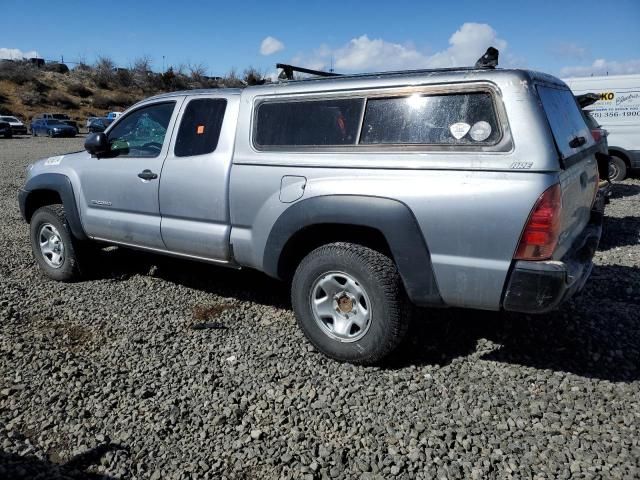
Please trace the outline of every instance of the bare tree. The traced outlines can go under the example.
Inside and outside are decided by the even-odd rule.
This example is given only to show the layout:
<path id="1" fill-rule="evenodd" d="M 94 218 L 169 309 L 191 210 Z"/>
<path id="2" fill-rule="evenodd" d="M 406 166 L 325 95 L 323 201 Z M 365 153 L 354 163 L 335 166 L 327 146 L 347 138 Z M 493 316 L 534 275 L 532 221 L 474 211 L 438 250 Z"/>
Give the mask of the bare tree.
<path id="1" fill-rule="evenodd" d="M 253 85 L 261 85 L 265 83 L 266 79 L 266 72 L 261 72 L 251 65 L 250 67 L 244 70 L 243 79 L 246 84 L 250 86 Z"/>
<path id="2" fill-rule="evenodd" d="M 100 55 L 97 59 L 94 66 L 94 78 L 97 85 L 101 88 L 109 89 L 115 78 L 114 69 L 115 65 L 113 61 L 110 57 Z"/>
<path id="3" fill-rule="evenodd" d="M 202 87 L 205 87 L 207 83 L 207 69 L 206 65 L 200 63 L 198 64 L 189 64 L 188 67 L 189 73 L 192 81 L 198 84 Z"/>
<path id="4" fill-rule="evenodd" d="M 237 72 L 235 67 L 231 67 L 233 68 L 223 77 L 222 82 L 225 87 L 241 87 L 245 86 L 244 82 L 238 77 Z"/>
<path id="5" fill-rule="evenodd" d="M 131 65 L 131 71 L 133 78 L 133 80 L 136 85 L 144 90 L 149 90 L 153 88 L 154 78 L 151 69 L 151 59 L 147 54 L 134 59 Z"/>
<path id="6" fill-rule="evenodd" d="M 135 58 L 131 66 L 131 70 L 136 74 L 143 74 L 145 75 L 151 72 L 151 59 L 149 55 L 145 55 Z"/>

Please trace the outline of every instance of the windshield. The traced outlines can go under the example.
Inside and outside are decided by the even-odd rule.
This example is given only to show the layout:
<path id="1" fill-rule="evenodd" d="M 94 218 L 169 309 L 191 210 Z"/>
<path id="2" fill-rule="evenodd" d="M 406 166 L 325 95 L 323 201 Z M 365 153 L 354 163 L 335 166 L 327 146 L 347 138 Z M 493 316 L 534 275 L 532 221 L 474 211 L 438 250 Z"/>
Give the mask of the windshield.
<path id="1" fill-rule="evenodd" d="M 4 117 L 0 117 L 0 121 L 9 122 L 19 123 L 19 121 L 17 118 L 9 116 L 2 116 Z"/>
<path id="2" fill-rule="evenodd" d="M 58 119 L 65 120 L 69 119 L 68 115 L 64 114 L 52 114 L 52 116 L 54 119 Z"/>

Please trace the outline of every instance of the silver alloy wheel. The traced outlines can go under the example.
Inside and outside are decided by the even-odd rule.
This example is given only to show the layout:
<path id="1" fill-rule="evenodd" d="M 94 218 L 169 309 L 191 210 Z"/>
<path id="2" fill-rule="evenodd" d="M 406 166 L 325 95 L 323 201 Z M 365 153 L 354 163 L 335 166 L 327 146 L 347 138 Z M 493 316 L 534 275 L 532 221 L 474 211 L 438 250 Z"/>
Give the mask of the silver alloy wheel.
<path id="1" fill-rule="evenodd" d="M 62 238 L 57 229 L 51 223 L 45 223 L 40 228 L 38 235 L 38 240 L 41 253 L 46 263 L 53 268 L 60 268 L 64 262 L 64 252 L 65 250 Z"/>
<path id="2" fill-rule="evenodd" d="M 362 338 L 367 332 L 371 323 L 372 305 L 366 292 L 360 283 L 352 276 L 343 272 L 334 271 L 323 274 L 314 281 L 311 290 L 310 299 L 311 309 L 315 320 L 323 332 L 331 338 L 341 342 L 354 342 Z"/>

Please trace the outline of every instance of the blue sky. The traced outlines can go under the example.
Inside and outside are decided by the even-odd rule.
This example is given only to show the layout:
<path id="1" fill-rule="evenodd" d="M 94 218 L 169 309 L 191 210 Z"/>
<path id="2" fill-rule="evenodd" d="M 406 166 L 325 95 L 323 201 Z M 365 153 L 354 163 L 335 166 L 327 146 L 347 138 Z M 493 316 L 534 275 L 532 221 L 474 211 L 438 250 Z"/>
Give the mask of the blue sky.
<path id="1" fill-rule="evenodd" d="M 357 2 L 347 0 L 299 1 L 187 2 L 140 0 L 97 2 L 75 1 L 3 0 L 0 20 L 0 58 L 36 52 L 46 59 L 84 60 L 92 63 L 98 55 L 110 56 L 118 65 L 127 66 L 137 57 L 147 55 L 152 59 L 155 70 L 162 70 L 164 54 L 166 65 L 203 64 L 211 75 L 222 75 L 234 67 L 240 72 L 251 65 L 266 73 L 274 72 L 275 62 L 293 62 L 310 67 L 328 68 L 333 61 L 336 71 L 373 71 L 389 69 L 469 65 L 491 44 L 501 49 L 501 65 L 532 68 L 563 76 L 640 72 L 640 0 L 600 1 L 529 1 L 451 0 L 438 2 L 393 0 Z"/>

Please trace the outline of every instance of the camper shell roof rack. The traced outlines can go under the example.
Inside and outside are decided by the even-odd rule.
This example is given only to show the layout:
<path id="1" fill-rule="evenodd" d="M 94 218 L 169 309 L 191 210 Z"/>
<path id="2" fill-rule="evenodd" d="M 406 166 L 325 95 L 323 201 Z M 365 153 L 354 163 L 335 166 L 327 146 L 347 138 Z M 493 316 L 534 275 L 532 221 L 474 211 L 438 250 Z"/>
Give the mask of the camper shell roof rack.
<path id="1" fill-rule="evenodd" d="M 498 63 L 498 59 L 499 51 L 493 47 L 489 47 L 484 55 L 480 57 L 473 67 L 455 67 L 431 69 L 423 69 L 396 71 L 389 71 L 374 73 L 359 73 L 346 75 L 337 73 L 310 69 L 282 63 L 277 63 L 276 68 L 283 70 L 278 77 L 282 80 L 294 81 L 294 72 L 302 73 L 312 75 L 316 77 L 344 77 L 353 78 L 400 74 L 417 74 L 458 71 L 469 71 L 487 69 L 495 69 Z M 313 78 L 315 81 L 319 78 Z M 302 79 L 306 81 L 311 79 Z"/>

